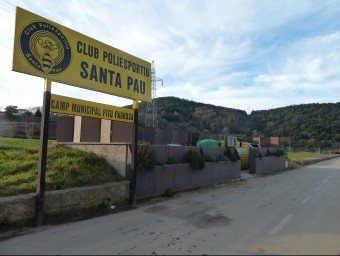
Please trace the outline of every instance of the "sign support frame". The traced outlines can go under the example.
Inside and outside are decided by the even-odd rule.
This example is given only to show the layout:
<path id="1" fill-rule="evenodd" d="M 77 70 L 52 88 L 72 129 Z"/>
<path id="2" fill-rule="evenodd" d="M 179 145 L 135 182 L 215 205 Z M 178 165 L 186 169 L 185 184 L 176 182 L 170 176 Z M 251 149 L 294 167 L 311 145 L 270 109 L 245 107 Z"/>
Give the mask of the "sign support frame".
<path id="1" fill-rule="evenodd" d="M 130 189 L 130 203 L 134 208 L 136 205 L 136 195 L 137 175 L 137 170 L 138 172 L 137 163 L 137 155 L 138 135 L 138 100 L 133 100 L 134 118 L 134 138 L 132 147 L 133 151 L 132 152 L 133 172 L 133 178 Z"/>
<path id="2" fill-rule="evenodd" d="M 45 78 L 44 84 L 43 107 L 41 125 L 40 142 L 38 175 L 36 195 L 36 208 L 35 206 L 36 214 L 35 213 L 36 221 L 36 226 L 42 226 L 43 224 L 44 197 L 45 193 L 45 181 L 46 173 L 47 151 L 48 142 L 49 124 L 50 109 L 51 93 L 51 79 Z"/>

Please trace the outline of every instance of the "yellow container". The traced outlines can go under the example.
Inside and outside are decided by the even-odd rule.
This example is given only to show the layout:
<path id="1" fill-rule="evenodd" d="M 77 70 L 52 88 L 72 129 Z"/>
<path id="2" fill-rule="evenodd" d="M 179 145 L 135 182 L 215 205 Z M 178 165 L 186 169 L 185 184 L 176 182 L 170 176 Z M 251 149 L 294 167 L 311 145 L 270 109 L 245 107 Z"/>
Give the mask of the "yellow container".
<path id="1" fill-rule="evenodd" d="M 240 157 L 241 163 L 241 168 L 242 170 L 250 168 L 249 167 L 249 147 L 247 142 L 237 141 L 236 144 L 236 149 Z"/>

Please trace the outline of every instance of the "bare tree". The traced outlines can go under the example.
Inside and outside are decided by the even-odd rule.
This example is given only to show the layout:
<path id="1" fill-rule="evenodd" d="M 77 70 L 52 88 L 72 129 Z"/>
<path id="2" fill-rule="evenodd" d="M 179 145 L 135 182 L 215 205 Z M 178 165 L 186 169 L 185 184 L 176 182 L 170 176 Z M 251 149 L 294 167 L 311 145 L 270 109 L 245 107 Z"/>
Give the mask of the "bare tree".
<path id="1" fill-rule="evenodd" d="M 36 116 L 30 115 L 32 116 L 25 116 L 24 119 L 24 125 L 26 136 L 28 139 L 32 139 L 34 134 L 34 131 L 38 124 Z"/>

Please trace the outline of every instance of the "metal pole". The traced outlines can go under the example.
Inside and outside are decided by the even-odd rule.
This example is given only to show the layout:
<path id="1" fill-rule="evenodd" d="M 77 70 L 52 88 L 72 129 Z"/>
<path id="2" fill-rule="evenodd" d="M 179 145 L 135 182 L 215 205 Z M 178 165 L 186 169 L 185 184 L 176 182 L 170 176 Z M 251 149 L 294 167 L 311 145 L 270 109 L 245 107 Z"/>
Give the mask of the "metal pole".
<path id="1" fill-rule="evenodd" d="M 133 102 L 134 116 L 134 137 L 132 157 L 133 165 L 133 179 L 131 184 L 130 195 L 130 202 L 133 207 L 136 205 L 136 195 L 137 175 L 137 154 L 138 134 L 138 100 L 134 100 Z"/>
<path id="2" fill-rule="evenodd" d="M 49 119 L 50 108 L 51 92 L 51 80 L 45 78 L 45 83 L 43 101 L 43 108 L 41 124 L 40 135 L 40 150 L 39 161 L 38 178 L 36 196 L 36 226 L 40 226 L 43 225 L 43 213 L 44 205 L 45 183 L 46 170 L 47 150 L 48 141 Z"/>

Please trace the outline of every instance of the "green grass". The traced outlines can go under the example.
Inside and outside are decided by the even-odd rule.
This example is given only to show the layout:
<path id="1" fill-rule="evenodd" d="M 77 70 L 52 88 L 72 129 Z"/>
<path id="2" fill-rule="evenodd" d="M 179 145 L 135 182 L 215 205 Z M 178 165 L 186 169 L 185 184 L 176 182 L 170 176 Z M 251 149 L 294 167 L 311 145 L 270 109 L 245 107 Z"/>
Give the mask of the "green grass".
<path id="1" fill-rule="evenodd" d="M 287 157 L 292 160 L 298 160 L 315 159 L 319 159 L 326 158 L 330 157 L 337 156 L 336 154 L 322 154 L 306 152 L 288 152 Z"/>
<path id="2" fill-rule="evenodd" d="M 35 149 L 39 148 L 40 142 L 40 140 L 38 139 L 24 139 L 12 138 L 8 138 L 0 137 L 0 148 L 4 147 L 8 149 L 9 148 L 23 149 L 21 148 L 29 149 Z M 53 140 L 49 140 L 48 143 L 48 145 L 52 145 L 55 141 Z"/>
<path id="3" fill-rule="evenodd" d="M 104 158 L 93 153 L 89 152 L 84 152 L 80 150 L 67 148 L 66 146 L 59 145 L 49 140 L 46 169 L 46 179 L 45 190 L 47 191 L 64 189 L 74 187 L 103 184 L 107 182 L 111 182 L 123 180 L 123 177 L 112 167 L 108 164 Z M 37 185 L 39 154 L 39 140 L 0 138 L 0 196 L 8 196 L 26 193 L 35 192 Z"/>

